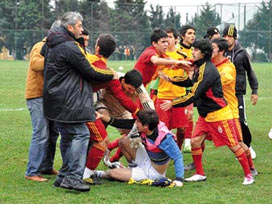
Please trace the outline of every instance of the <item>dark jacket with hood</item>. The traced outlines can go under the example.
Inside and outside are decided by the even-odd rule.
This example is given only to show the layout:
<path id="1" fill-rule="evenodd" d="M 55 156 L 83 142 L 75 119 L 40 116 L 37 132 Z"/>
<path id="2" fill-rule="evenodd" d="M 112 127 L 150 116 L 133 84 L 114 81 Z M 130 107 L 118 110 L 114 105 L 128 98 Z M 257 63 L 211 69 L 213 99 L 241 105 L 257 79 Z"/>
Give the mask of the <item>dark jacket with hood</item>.
<path id="1" fill-rule="evenodd" d="M 80 123 L 95 120 L 95 114 L 93 106 L 93 93 L 91 83 L 93 81 L 99 81 L 103 82 L 111 80 L 113 77 L 113 72 L 109 70 L 94 69 L 86 59 L 84 51 L 75 40 L 75 36 L 64 27 L 62 26 L 49 31 L 46 44 L 48 49 L 47 49 L 45 54 L 46 60 L 45 60 L 44 83 L 44 114 L 47 119 L 67 123 Z"/>
<path id="2" fill-rule="evenodd" d="M 246 73 L 247 75 L 250 86 L 252 90 L 252 94 L 257 94 L 258 85 L 258 81 L 254 71 L 253 70 L 250 61 L 249 56 L 246 50 L 240 46 L 240 44 L 236 42 L 236 44 L 234 48 L 225 52 L 225 56 L 229 58 L 234 64 L 236 68 L 236 95 L 245 95 L 246 93 L 246 84 L 247 86 Z"/>

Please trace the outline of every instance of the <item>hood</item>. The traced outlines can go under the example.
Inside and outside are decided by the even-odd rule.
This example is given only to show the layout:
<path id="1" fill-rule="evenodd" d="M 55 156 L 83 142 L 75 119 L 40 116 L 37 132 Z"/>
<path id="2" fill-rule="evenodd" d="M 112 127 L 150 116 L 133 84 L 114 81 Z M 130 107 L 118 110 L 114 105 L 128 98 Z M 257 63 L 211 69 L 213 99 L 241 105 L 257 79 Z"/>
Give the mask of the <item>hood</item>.
<path id="1" fill-rule="evenodd" d="M 75 39 L 74 35 L 65 28 L 66 27 L 61 26 L 52 29 L 48 31 L 47 41 L 46 42 L 48 47 L 53 47 L 61 43 L 68 41 L 75 41 Z"/>

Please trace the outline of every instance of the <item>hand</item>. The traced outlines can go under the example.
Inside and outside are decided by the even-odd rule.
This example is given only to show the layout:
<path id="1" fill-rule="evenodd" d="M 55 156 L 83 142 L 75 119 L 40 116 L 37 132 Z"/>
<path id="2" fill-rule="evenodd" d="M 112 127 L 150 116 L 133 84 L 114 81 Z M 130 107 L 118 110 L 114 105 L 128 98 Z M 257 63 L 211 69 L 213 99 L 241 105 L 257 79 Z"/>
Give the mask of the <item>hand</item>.
<path id="1" fill-rule="evenodd" d="M 193 71 L 194 69 L 194 67 L 190 65 L 192 65 L 192 62 L 184 60 L 178 60 L 177 63 L 178 66 L 181 66 L 181 68 L 187 71 Z"/>
<path id="2" fill-rule="evenodd" d="M 160 107 L 162 110 L 166 111 L 172 108 L 172 104 L 171 100 L 163 100 L 164 103 L 161 104 Z"/>
<path id="3" fill-rule="evenodd" d="M 251 101 L 253 105 L 256 105 L 258 100 L 258 95 L 256 94 L 252 94 L 251 97 Z"/>
<path id="4" fill-rule="evenodd" d="M 173 181 L 174 186 L 178 187 L 182 187 L 183 186 L 183 182 L 176 180 Z"/>
<path id="5" fill-rule="evenodd" d="M 171 82 L 171 78 L 167 75 L 162 72 L 163 71 L 158 71 L 158 76 L 162 79 L 166 81 Z"/>
<path id="6" fill-rule="evenodd" d="M 193 117 L 193 110 L 185 109 L 185 112 L 188 120 L 191 121 Z"/>
<path id="7" fill-rule="evenodd" d="M 96 119 L 100 119 L 106 122 L 109 122 L 111 118 L 109 116 L 105 115 L 102 114 L 97 111 L 95 112 L 96 114 Z"/>
<path id="8" fill-rule="evenodd" d="M 119 79 L 119 76 L 117 72 L 115 71 L 113 71 L 113 75 L 114 73 L 113 78 L 114 79 Z"/>

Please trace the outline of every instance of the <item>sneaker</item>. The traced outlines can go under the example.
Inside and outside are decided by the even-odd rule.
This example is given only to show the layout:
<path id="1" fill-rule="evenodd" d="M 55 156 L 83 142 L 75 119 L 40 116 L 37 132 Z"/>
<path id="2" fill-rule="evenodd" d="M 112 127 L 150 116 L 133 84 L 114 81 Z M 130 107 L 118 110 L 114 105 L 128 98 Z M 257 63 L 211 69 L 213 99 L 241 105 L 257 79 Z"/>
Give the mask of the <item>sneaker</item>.
<path id="1" fill-rule="evenodd" d="M 186 171 L 193 170 L 195 169 L 195 165 L 193 161 L 192 163 L 189 164 L 184 167 L 185 172 Z"/>
<path id="2" fill-rule="evenodd" d="M 271 128 L 268 134 L 268 136 L 271 140 L 272 138 L 272 128 Z"/>
<path id="3" fill-rule="evenodd" d="M 254 160 L 256 158 L 256 154 L 252 147 L 249 147 L 252 159 Z"/>
<path id="4" fill-rule="evenodd" d="M 55 182 L 53 184 L 54 187 L 62 187 L 60 186 L 63 180 L 63 177 L 57 176 Z"/>
<path id="5" fill-rule="evenodd" d="M 257 172 L 256 168 L 250 168 L 251 175 L 253 176 L 257 176 L 258 174 L 258 170 Z"/>
<path id="6" fill-rule="evenodd" d="M 82 180 L 91 185 L 101 185 L 102 183 L 100 179 L 94 176 L 87 178 L 85 178 Z"/>
<path id="7" fill-rule="evenodd" d="M 249 185 L 254 183 L 254 179 L 252 175 L 247 175 L 249 176 L 244 177 L 244 180 L 242 184 L 245 185 Z"/>
<path id="8" fill-rule="evenodd" d="M 88 191 L 90 190 L 90 186 L 85 182 L 83 180 L 77 179 L 72 178 L 68 176 L 65 176 L 61 184 L 60 183 L 60 187 L 67 189 L 73 189 L 79 191 Z"/>
<path id="9" fill-rule="evenodd" d="M 184 180 L 187 182 L 195 182 L 204 181 L 208 178 L 207 177 L 199 174 L 196 174 L 192 176 L 193 177 L 187 178 Z"/>

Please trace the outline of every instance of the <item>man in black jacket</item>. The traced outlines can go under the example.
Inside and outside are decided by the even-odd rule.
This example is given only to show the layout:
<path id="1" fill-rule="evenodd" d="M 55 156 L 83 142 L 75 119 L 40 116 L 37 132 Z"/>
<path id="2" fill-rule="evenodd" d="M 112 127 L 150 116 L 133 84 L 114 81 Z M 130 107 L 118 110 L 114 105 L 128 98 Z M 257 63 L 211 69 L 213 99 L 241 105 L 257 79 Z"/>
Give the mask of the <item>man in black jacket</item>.
<path id="1" fill-rule="evenodd" d="M 82 23 L 82 16 L 76 12 L 67 12 L 61 17 L 61 27 L 49 31 L 47 38 L 47 42 L 48 49 L 46 54 L 46 58 L 44 78 L 44 114 L 47 119 L 58 122 L 59 126 L 62 131 L 62 141 L 61 150 L 63 161 L 63 165 L 54 184 L 56 187 L 60 187 L 82 191 L 87 191 L 91 189 L 82 179 L 82 177 L 85 166 L 89 136 L 89 130 L 85 124 L 86 122 L 95 120 L 95 114 L 93 104 L 93 94 L 91 82 L 95 81 L 110 81 L 113 77 L 113 71 L 97 69 L 93 68 L 86 59 L 85 52 L 76 41 L 81 35 L 83 30 Z"/>
<path id="2" fill-rule="evenodd" d="M 250 86 L 252 90 L 251 97 L 251 101 L 254 106 L 257 102 L 258 98 L 257 92 L 258 88 L 258 81 L 254 71 L 253 71 L 247 51 L 242 47 L 240 45 L 237 41 L 237 30 L 234 25 L 229 25 L 224 28 L 223 33 L 224 38 L 228 41 L 228 49 L 225 53 L 225 56 L 229 58 L 234 64 L 236 68 L 236 95 L 238 99 L 239 114 L 242 131 L 244 143 L 250 148 L 252 158 L 255 160 L 256 154 L 250 145 L 252 138 L 246 119 L 244 96 L 246 93 L 246 87 L 247 83 L 246 74 L 248 79 Z"/>

